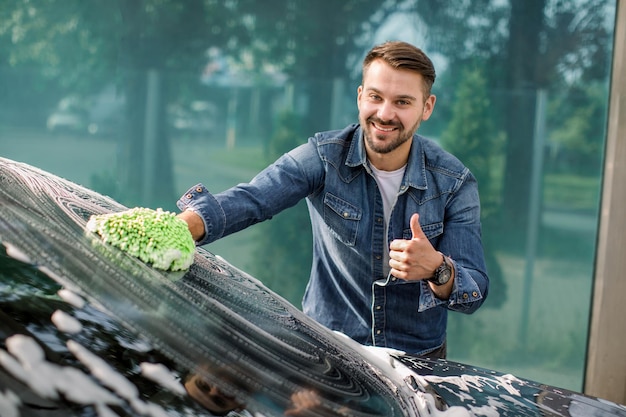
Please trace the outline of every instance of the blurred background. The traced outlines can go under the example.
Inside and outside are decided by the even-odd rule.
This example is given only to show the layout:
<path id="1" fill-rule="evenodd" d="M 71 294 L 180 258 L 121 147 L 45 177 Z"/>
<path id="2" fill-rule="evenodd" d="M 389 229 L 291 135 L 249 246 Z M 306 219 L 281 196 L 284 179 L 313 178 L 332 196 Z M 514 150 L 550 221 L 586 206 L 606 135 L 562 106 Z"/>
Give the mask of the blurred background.
<path id="1" fill-rule="evenodd" d="M 492 285 L 485 307 L 472 316 L 449 315 L 449 358 L 574 390 L 583 390 L 597 238 L 616 9 L 616 0 L 479 0 L 454 2 L 373 0 L 121 0 L 117 1 L 63 0 L 3 0 L 0 9 L 0 156 L 36 166 L 112 197 L 126 205 L 176 210 L 175 200 L 190 187 L 201 181 L 214 193 L 251 178 L 265 166 L 318 131 L 341 128 L 357 120 L 356 97 L 363 55 L 375 44 L 388 40 L 405 40 L 423 49 L 434 61 L 438 76 L 432 92 L 439 98 L 432 118 L 421 126 L 420 133 L 435 140 L 462 159 L 478 178 L 481 196 L 484 242 Z M 267 222 L 205 247 L 257 278 L 299 307 L 311 265 L 310 223 L 304 203 Z"/>

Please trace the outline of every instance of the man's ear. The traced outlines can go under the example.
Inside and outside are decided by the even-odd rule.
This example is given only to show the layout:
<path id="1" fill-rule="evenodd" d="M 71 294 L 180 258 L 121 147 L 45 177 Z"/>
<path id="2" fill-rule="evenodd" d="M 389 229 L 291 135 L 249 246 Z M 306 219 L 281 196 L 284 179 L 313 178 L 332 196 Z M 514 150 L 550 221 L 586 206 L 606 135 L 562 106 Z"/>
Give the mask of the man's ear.
<path id="1" fill-rule="evenodd" d="M 431 94 L 426 100 L 424 104 L 423 114 L 422 116 L 422 120 L 428 120 L 432 113 L 434 109 L 436 100 L 436 96 Z"/>

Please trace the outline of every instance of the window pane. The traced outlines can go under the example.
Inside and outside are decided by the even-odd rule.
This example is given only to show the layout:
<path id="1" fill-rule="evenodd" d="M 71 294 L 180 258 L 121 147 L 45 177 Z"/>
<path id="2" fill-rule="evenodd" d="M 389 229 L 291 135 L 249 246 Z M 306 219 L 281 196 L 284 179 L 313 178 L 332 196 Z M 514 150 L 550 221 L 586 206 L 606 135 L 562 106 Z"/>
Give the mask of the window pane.
<path id="1" fill-rule="evenodd" d="M 202 2 L 153 1 L 86 3 L 80 0 L 47 3 L 7 0 L 0 12 L 0 155 L 31 164 L 111 196 L 128 206 L 160 207 L 174 211 L 176 198 L 199 181 L 215 192 L 251 178 L 282 153 L 304 141 L 315 132 L 338 128 L 357 121 L 356 98 L 362 56 L 372 45 L 394 37 L 417 44 L 431 56 L 439 73 L 433 91 L 438 97 L 434 116 L 420 127 L 420 133 L 434 139 L 462 159 L 478 178 L 481 192 L 484 242 L 492 284 L 488 301 L 474 316 L 449 315 L 449 358 L 568 388 L 582 389 L 591 294 L 607 108 L 615 0 L 523 2 L 487 1 L 455 3 L 359 0 L 276 1 Z M 299 306 L 311 261 L 311 244 L 306 206 L 300 205 L 271 220 L 206 247 L 255 276 Z"/>

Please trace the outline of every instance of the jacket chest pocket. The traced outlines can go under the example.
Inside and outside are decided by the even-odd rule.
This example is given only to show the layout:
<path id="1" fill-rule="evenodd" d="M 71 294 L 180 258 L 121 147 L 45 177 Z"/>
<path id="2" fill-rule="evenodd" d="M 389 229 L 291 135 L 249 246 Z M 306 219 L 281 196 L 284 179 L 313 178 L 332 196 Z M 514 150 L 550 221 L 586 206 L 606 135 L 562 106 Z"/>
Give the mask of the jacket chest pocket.
<path id="1" fill-rule="evenodd" d="M 438 237 L 443 233 L 444 226 L 442 222 L 438 222 L 425 225 L 420 225 L 422 230 L 431 243 Z M 410 228 L 403 230 L 403 239 L 409 240 L 413 238 L 412 232 Z"/>
<path id="2" fill-rule="evenodd" d="M 324 197 L 324 221 L 329 229 L 335 237 L 348 246 L 355 246 L 359 223 L 362 217 L 362 211 L 358 208 L 346 201 L 327 192 Z"/>

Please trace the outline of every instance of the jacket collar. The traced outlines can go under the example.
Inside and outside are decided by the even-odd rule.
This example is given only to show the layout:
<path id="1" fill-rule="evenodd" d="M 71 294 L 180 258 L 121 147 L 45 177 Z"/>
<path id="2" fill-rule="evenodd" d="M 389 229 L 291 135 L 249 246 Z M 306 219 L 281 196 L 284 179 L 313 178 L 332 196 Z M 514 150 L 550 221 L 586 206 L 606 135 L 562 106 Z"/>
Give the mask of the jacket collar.
<path id="1" fill-rule="evenodd" d="M 425 156 L 422 137 L 416 134 L 414 134 L 406 169 L 401 187 L 401 193 L 409 187 L 423 190 L 428 188 L 426 177 Z M 352 168 L 361 166 L 370 172 L 363 136 L 363 131 L 359 125 L 354 131 L 346 159 L 345 165 Z"/>

